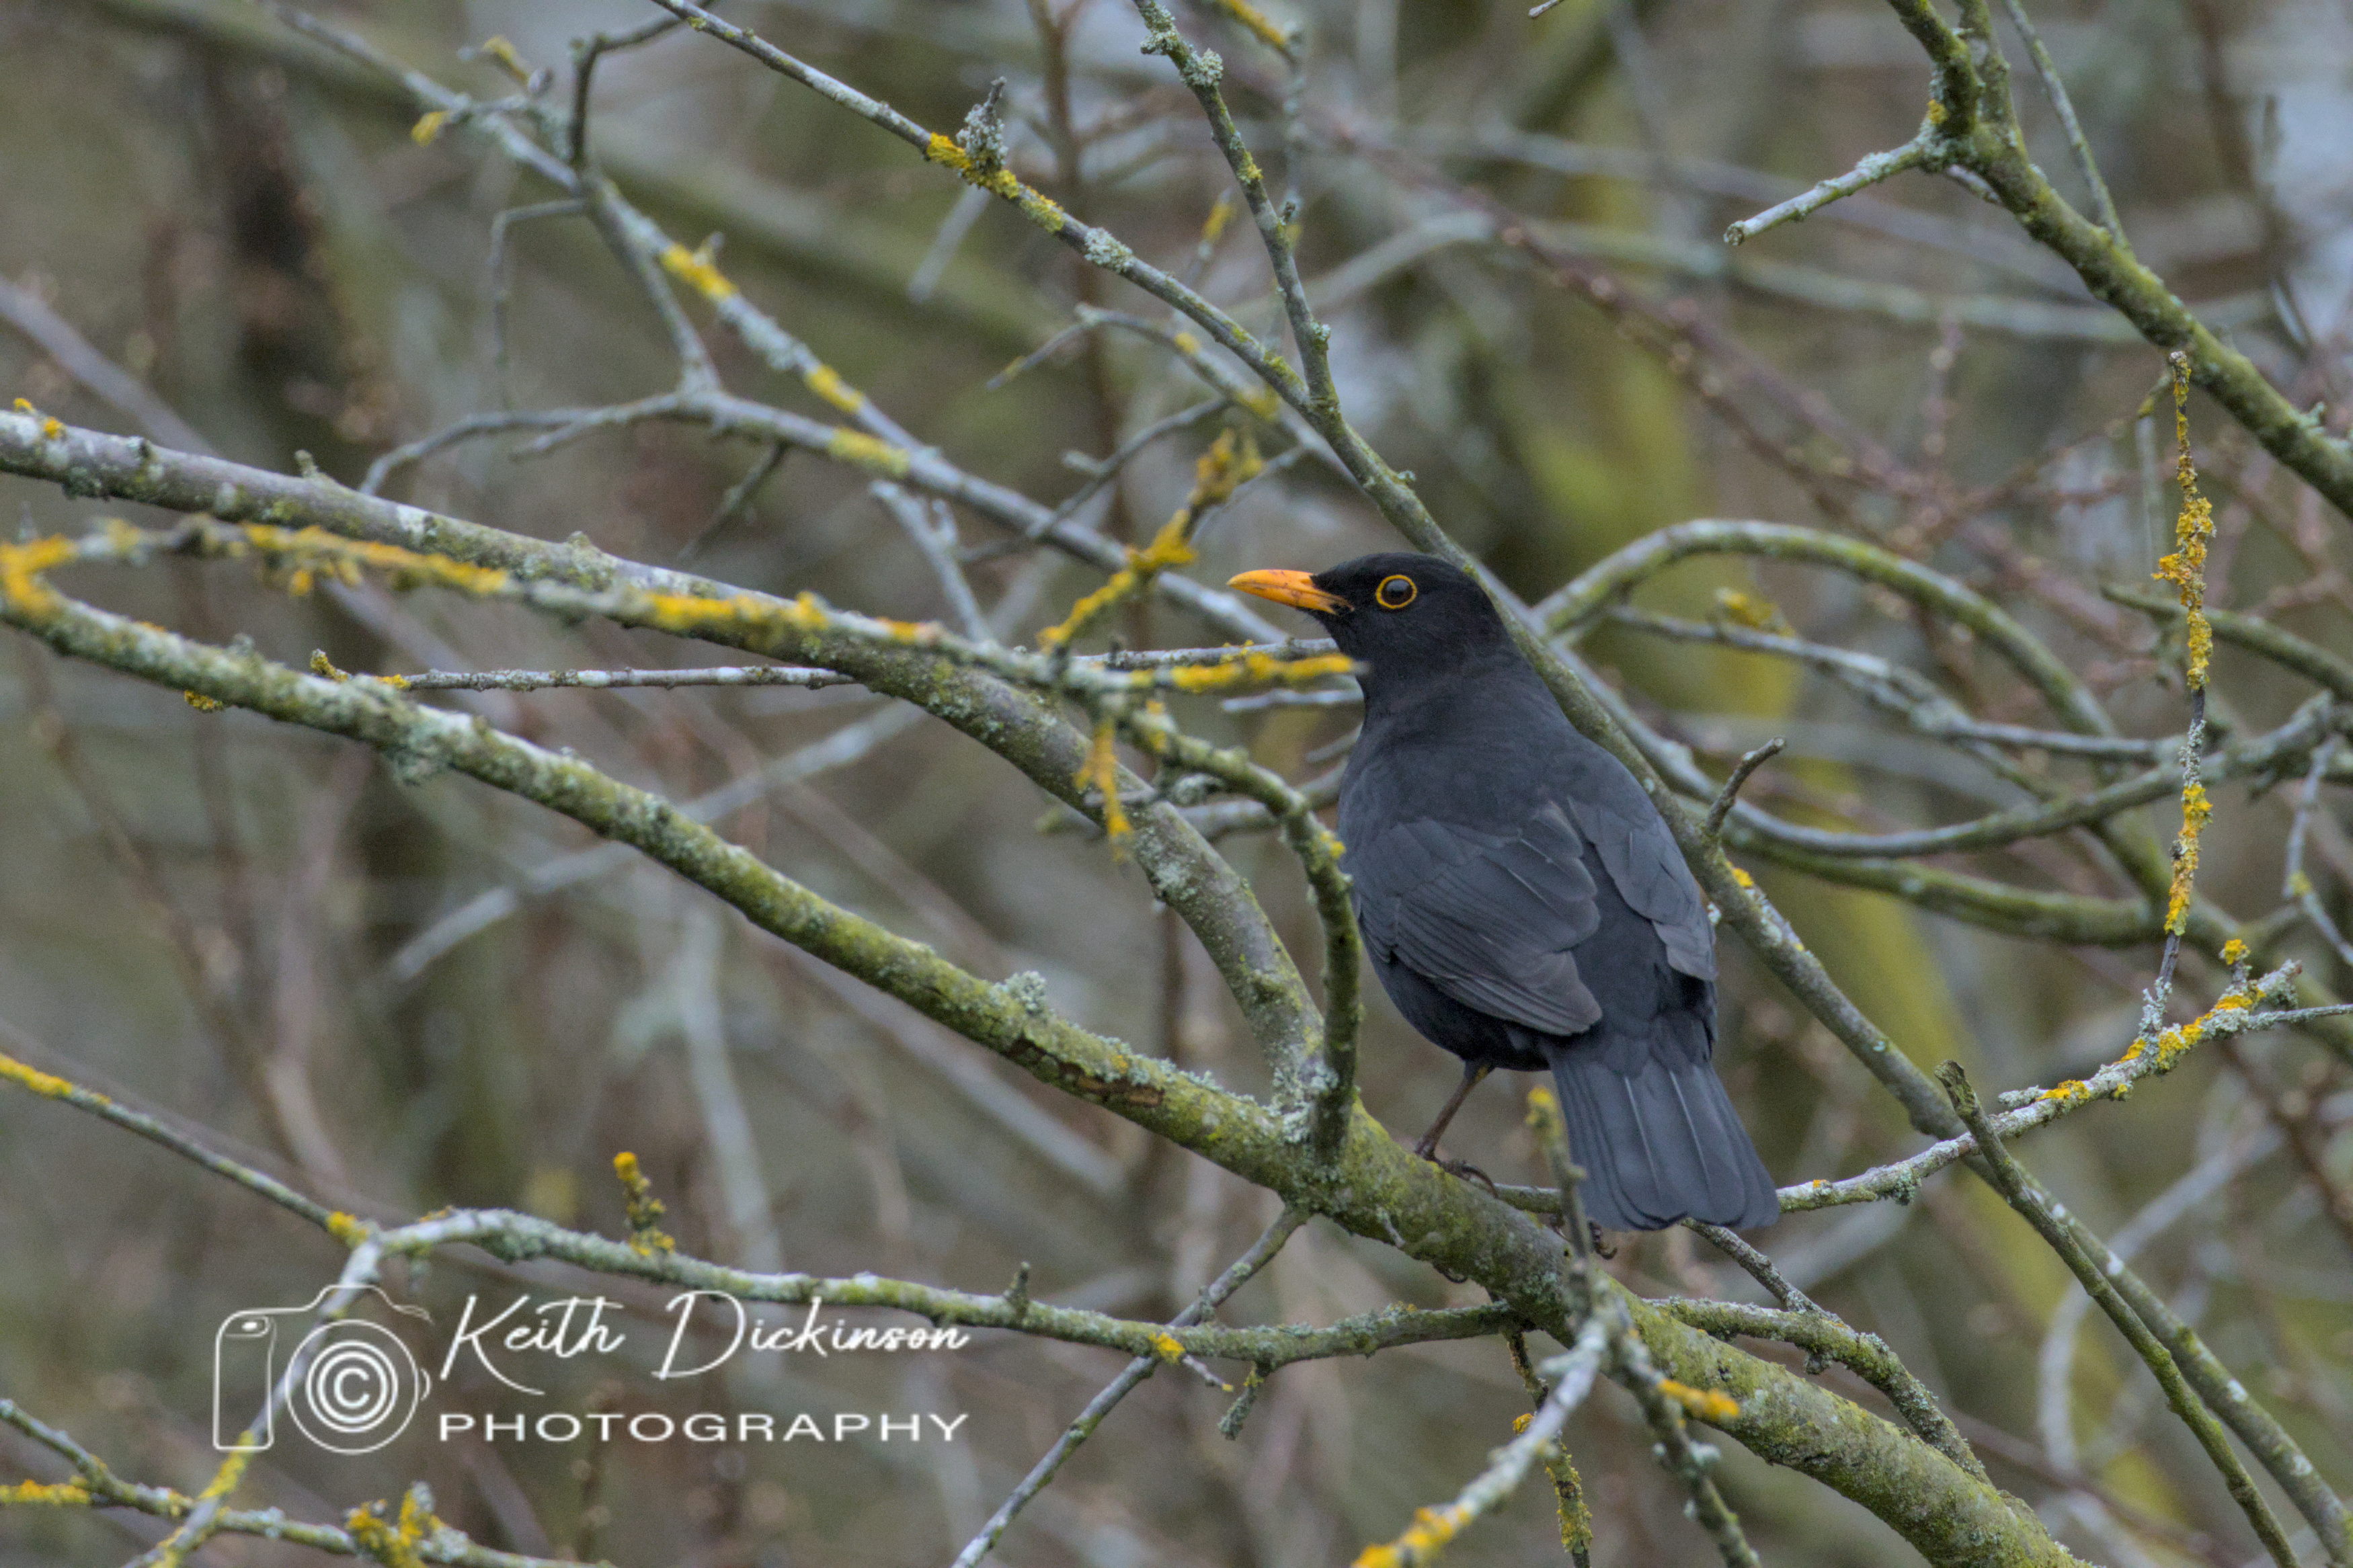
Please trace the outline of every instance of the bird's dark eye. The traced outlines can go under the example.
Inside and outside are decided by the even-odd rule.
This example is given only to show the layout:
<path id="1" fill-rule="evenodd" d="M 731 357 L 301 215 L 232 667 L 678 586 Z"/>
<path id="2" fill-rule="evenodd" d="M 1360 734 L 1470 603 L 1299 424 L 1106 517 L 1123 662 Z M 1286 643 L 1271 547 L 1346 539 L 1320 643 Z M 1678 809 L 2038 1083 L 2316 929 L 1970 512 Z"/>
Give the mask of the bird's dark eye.
<path id="1" fill-rule="evenodd" d="M 1393 610 L 1402 609 L 1413 602 L 1419 591 L 1411 577 L 1401 574 L 1393 574 L 1382 580 L 1376 588 L 1375 596 L 1377 603 L 1383 608 Z"/>

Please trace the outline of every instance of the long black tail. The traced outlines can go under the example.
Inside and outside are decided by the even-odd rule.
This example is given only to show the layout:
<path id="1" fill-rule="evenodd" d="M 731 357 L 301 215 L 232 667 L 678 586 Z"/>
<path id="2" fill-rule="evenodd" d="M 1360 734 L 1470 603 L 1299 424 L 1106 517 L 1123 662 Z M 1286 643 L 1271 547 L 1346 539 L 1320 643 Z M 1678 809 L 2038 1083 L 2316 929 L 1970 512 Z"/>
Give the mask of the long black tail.
<path id="1" fill-rule="evenodd" d="M 1588 1173 L 1580 1194 L 1589 1218 L 1605 1229 L 1651 1230 L 1674 1224 L 1688 1215 L 1738 1230 L 1771 1224 L 1779 1213 L 1774 1186 L 1709 1059 L 1674 1061 L 1649 1052 L 1630 1074 L 1612 1068 L 1599 1050 L 1569 1047 L 1552 1051 L 1552 1066 L 1576 1163 Z"/>

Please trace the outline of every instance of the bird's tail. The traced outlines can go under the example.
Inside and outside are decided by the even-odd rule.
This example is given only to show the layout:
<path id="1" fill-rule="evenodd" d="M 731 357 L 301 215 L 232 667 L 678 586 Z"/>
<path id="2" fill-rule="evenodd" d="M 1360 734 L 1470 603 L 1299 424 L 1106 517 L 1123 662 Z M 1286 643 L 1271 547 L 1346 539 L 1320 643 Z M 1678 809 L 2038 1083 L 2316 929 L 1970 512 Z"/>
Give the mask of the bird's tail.
<path id="1" fill-rule="evenodd" d="M 1737 1229 L 1761 1227 L 1778 1216 L 1777 1192 L 1707 1056 L 1676 1060 L 1645 1051 L 1632 1073 L 1619 1070 L 1588 1044 L 1555 1050 L 1551 1063 L 1575 1161 L 1588 1173 L 1580 1194 L 1589 1218 L 1606 1230 L 1659 1229 L 1688 1216 Z"/>

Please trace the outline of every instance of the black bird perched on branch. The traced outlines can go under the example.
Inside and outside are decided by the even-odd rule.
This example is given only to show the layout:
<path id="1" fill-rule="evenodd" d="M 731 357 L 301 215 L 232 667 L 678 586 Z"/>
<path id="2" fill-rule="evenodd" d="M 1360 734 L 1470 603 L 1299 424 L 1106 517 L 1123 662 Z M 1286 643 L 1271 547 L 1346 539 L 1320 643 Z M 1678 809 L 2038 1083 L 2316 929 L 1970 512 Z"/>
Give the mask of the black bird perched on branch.
<path id="1" fill-rule="evenodd" d="M 1426 1158 L 1471 1089 L 1493 1068 L 1552 1071 L 1584 1184 L 1582 1200 L 1596 1225 L 1613 1229 L 1658 1229 L 1687 1216 L 1736 1227 L 1761 1227 L 1778 1216 L 1775 1190 L 1711 1063 L 1715 1033 L 1714 935 L 1703 897 L 1659 812 L 1621 763 L 1572 728 L 1474 579 L 1437 557 L 1392 552 L 1345 562 L 1321 573 L 1259 570 L 1232 578 L 1231 587 L 1304 610 L 1327 627 L 1340 649 L 1364 666 L 1365 723 L 1340 786 L 1338 827 L 1359 926 L 1385 992 L 1416 1030 L 1464 1060 L 1464 1079 L 1417 1149 Z"/>

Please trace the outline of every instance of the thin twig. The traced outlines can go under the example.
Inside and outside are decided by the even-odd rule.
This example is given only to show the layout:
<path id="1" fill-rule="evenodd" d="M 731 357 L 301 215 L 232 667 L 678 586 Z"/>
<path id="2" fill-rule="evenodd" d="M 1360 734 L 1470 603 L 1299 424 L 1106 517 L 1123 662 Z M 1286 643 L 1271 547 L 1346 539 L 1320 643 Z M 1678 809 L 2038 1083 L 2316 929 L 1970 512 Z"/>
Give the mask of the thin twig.
<path id="1" fill-rule="evenodd" d="M 69 1104 L 145 1138 L 330 1231 L 349 1220 L 266 1173 L 212 1151 L 197 1140 L 149 1115 L 123 1106 L 109 1097 L 0 1054 L 0 1079 L 41 1097 Z M 0 1020 L 0 1029 L 21 1051 L 38 1045 L 11 1024 Z"/>
<path id="2" fill-rule="evenodd" d="M 40 1501 L 60 1506 L 126 1508 L 164 1521 L 184 1521 L 199 1501 L 174 1489 L 123 1480 L 92 1453 L 64 1432 L 32 1416 L 12 1401 L 0 1397 L 0 1420 L 73 1464 L 79 1479 L 40 1489 Z M 364 1559 L 374 1554 L 349 1529 L 288 1519 L 281 1508 L 262 1510 L 217 1509 L 210 1517 L 210 1533 L 231 1534 L 273 1542 L 284 1542 L 340 1557 Z M 480 1546 L 437 1518 L 413 1540 L 400 1542 L 420 1561 L 460 1568 L 584 1568 L 573 1560 L 541 1558 Z"/>
<path id="3" fill-rule="evenodd" d="M 2124 1098 L 2144 1079 L 2170 1072 L 2197 1043 L 2353 1014 L 2353 1003 L 2286 1010 L 2272 1005 L 2292 994 L 2299 966 L 2290 963 L 2259 979 L 2189 1023 L 2162 1031 L 2155 1041 L 2136 1037 L 2120 1057 L 2083 1079 L 2071 1079 L 2052 1089 L 2031 1088 L 2001 1095 L 2006 1109 L 1993 1115 L 1993 1125 L 2005 1139 L 2045 1126 L 2096 1101 Z M 1791 1213 L 1890 1199 L 1908 1204 L 1926 1179 L 1977 1152 L 1976 1135 L 1965 1130 L 1912 1155 L 1835 1182 L 1823 1180 L 1794 1184 L 1778 1190 L 1781 1212 Z M 1558 1214 L 1558 1194 L 1546 1188 L 1506 1184 L 1495 1189 L 1501 1200 L 1527 1212 Z"/>
<path id="4" fill-rule="evenodd" d="M 963 190 L 942 222 L 933 243 L 908 280 L 907 296 L 911 302 L 921 303 L 930 298 L 973 226 L 989 205 L 988 193 L 976 186 Z"/>
<path id="5" fill-rule="evenodd" d="M 586 211 L 586 204 L 574 197 L 502 210 L 491 219 L 486 264 L 489 331 L 491 342 L 492 374 L 501 409 L 512 409 L 512 394 L 507 316 L 511 291 L 507 257 L 510 232 L 516 224 L 559 216 L 577 216 Z M 380 475 L 372 464 L 365 493 L 375 493 L 390 469 Z"/>
<path id="6" fill-rule="evenodd" d="M 1911 169 L 1930 165 L 1947 154 L 1942 135 L 1934 125 L 1926 125 L 1909 142 L 1898 148 L 1868 155 L 1845 174 L 1826 179 L 1807 191 L 1728 226 L 1724 236 L 1725 245 L 1736 247 L 1784 223 L 1799 220 L 1841 198 Z"/>
<path id="7" fill-rule="evenodd" d="M 1486 1467 L 1447 1504 L 1418 1510 L 1414 1523 L 1393 1542 L 1368 1549 L 1356 1559 L 1357 1564 L 1382 1564 L 1386 1568 L 1416 1568 L 1428 1563 L 1469 1525 L 1504 1502 L 1517 1489 L 1530 1468 L 1556 1452 L 1558 1432 L 1590 1392 L 1611 1342 L 1611 1322 L 1599 1312 L 1589 1315 L 1567 1352 L 1544 1364 L 1543 1373 L 1554 1381 L 1549 1394 L 1511 1442 L 1493 1451 Z"/>
<path id="8" fill-rule="evenodd" d="M 1166 1359 L 1161 1352 L 1139 1355 L 1098 1394 L 960 1552 L 952 1568 L 974 1568 L 988 1555 L 1018 1512 L 1048 1485 L 1073 1451 L 1087 1439 L 1127 1394 L 1151 1376 Z M 1171 1321 L 1171 1328 L 1187 1328 L 1204 1320 L 1269 1262 L 1309 1216 L 1305 1210 L 1287 1207 L 1258 1240 Z"/>
<path id="9" fill-rule="evenodd" d="M 756 493 L 778 469 L 792 448 L 783 442 L 772 442 L 753 467 L 728 490 L 705 523 L 679 551 L 674 561 L 681 565 L 696 556 L 717 534 L 740 515 L 748 516 Z"/>
<path id="10" fill-rule="evenodd" d="M 1657 1304 L 1683 1321 L 1718 1336 L 1744 1335 L 1775 1340 L 1806 1351 L 1810 1374 L 1831 1362 L 1845 1366 L 1885 1394 L 1915 1436 L 1982 1480 L 1987 1476 L 1981 1462 L 1926 1385 L 1910 1372 L 1879 1335 L 1861 1331 L 1811 1302 L 1784 1311 L 1727 1301 L 1669 1299 Z"/>
<path id="11" fill-rule="evenodd" d="M 530 900 L 542 899 L 630 865 L 637 857 L 627 845 L 605 844 L 559 857 L 494 885 L 442 915 L 401 945 L 384 964 L 384 976 L 396 988 L 410 984 L 428 967 L 466 941 L 521 910 Z M 921 711 L 906 704 L 892 704 L 675 807 L 684 819 L 700 822 L 720 821 L 773 792 L 856 763 L 892 738 L 913 727 Z"/>
<path id="12" fill-rule="evenodd" d="M 1692 1440 L 1685 1416 L 1693 1407 L 1718 1410 L 1719 1420 L 1737 1412 L 1737 1405 L 1725 1394 L 1671 1384 L 1658 1373 L 1643 1342 L 1626 1318 L 1624 1299 L 1613 1291 L 1606 1308 L 1596 1311 L 1618 1319 L 1610 1340 L 1612 1377 L 1635 1396 L 1655 1436 L 1654 1453 L 1662 1468 L 1683 1481 L 1690 1494 L 1692 1515 L 1708 1532 L 1727 1568 L 1761 1568 L 1761 1563 L 1711 1474 L 1721 1455 L 1714 1445 Z"/>
<path id="13" fill-rule="evenodd" d="M 2184 677 L 2189 698 L 2189 724 L 2180 752 L 2181 829 L 2172 847 L 2173 868 L 2165 921 L 2166 937 L 2156 981 L 2143 997 L 2142 1033 L 2154 1037 L 2163 1018 L 2195 889 L 2202 830 L 2211 811 L 2201 773 L 2201 753 L 2207 721 L 2207 685 L 2213 634 L 2204 611 L 2207 545 L 2214 531 L 2211 504 L 2199 493 L 2187 415 L 2189 356 L 2178 351 L 2169 354 L 2177 438 L 2177 479 L 2181 493 L 2181 510 L 2176 524 L 2176 550 L 2158 561 L 2157 574 L 2175 585 L 2184 619 Z"/>
<path id="14" fill-rule="evenodd" d="M 624 33 L 598 33 L 573 41 L 571 51 L 574 79 L 570 112 L 565 124 L 565 163 L 576 170 L 586 163 L 591 84 L 596 68 L 605 54 L 630 49 L 656 40 L 682 25 L 677 17 L 653 19 Z M 714 8 L 722 0 L 712 0 Z"/>
<path id="15" fill-rule="evenodd" d="M 599 689 L 631 688 L 744 687 L 792 687 L 814 689 L 857 683 L 855 679 L 831 670 L 789 666 L 737 666 L 686 668 L 658 668 L 451 671 L 427 671 L 375 678 L 404 689 L 530 690 L 572 688 Z"/>
<path id="16" fill-rule="evenodd" d="M 1316 319 L 1299 271 L 1291 225 L 1267 190 L 1261 167 L 1241 137 L 1219 89 L 1224 68 L 1215 56 L 1198 51 L 1179 31 L 1161 0 L 1134 0 L 1148 33 L 1145 52 L 1166 56 L 1199 104 L 1215 142 L 1225 157 L 1261 237 L 1299 356 L 1305 407 L 1336 414 L 1339 397 L 1329 360 L 1330 328 Z M 1262 376 L 1271 367 L 1253 364 Z"/>
<path id="17" fill-rule="evenodd" d="M 1725 819 L 1731 811 L 1743 785 L 1757 770 L 1784 749 L 1787 742 L 1784 738 L 1776 738 L 1745 754 L 1729 774 L 1704 820 L 1703 833 L 1711 839 L 1720 837 Z"/>
<path id="18" fill-rule="evenodd" d="M 896 485 L 879 480 L 869 489 L 916 545 L 940 585 L 959 630 L 975 640 L 989 640 L 990 627 L 964 571 L 954 518 L 944 502 L 919 500 Z"/>
<path id="19" fill-rule="evenodd" d="M 1689 1217 L 1683 1223 L 1731 1258 L 1773 1296 L 1784 1309 L 1797 1312 L 1820 1313 L 1823 1310 L 1782 1276 L 1767 1256 L 1726 1227 Z"/>
<path id="20" fill-rule="evenodd" d="M 2168 1402 L 2197 1439 L 2278 1568 L 2296 1568 L 2296 1556 L 2280 1524 L 2239 1459 L 2222 1426 L 2192 1392 L 2172 1353 L 2121 1296 L 2105 1270 L 2055 1216 L 2053 1201 L 2006 1150 L 1959 1064 L 1948 1062 L 1938 1072 L 1958 1116 L 1975 1135 L 1990 1182 L 2045 1240 L 2123 1334 L 2164 1389 Z"/>
<path id="21" fill-rule="evenodd" d="M 2336 922 L 2303 866 L 2305 844 L 2311 820 L 2318 806 L 2320 788 L 2343 741 L 2341 734 L 2333 734 L 2316 750 L 2299 795 L 2287 839 L 2284 864 L 2283 896 L 2292 900 L 2306 920 L 2332 947 L 2341 962 L 2353 965 L 2353 945 Z"/>
<path id="22" fill-rule="evenodd" d="M 2195 1164 L 2127 1220 L 2108 1240 L 2109 1255 L 2126 1263 L 2165 1229 L 2186 1216 L 2243 1171 L 2278 1149 L 2278 1133 L 2257 1128 L 2252 1135 L 2237 1137 Z M 2083 1461 L 2071 1417 L 2073 1370 L 2081 1321 L 2094 1303 L 2089 1295 L 2071 1293 L 2055 1304 L 2038 1352 L 2037 1424 L 2042 1445 L 2055 1465 L 2073 1472 Z"/>
<path id="23" fill-rule="evenodd" d="M 103 355 L 67 321 L 32 291 L 0 278 L 0 316 L 49 356 L 76 381 L 164 445 L 210 455 L 216 448 L 137 378 Z"/>
<path id="24" fill-rule="evenodd" d="M 2063 126 L 2081 174 L 2091 190 L 2102 226 L 2119 248 L 2129 254 L 2130 247 L 2110 192 L 2079 122 L 2061 75 L 2020 0 L 2002 0 L 2008 16 L 2025 43 L 2053 110 Z"/>

